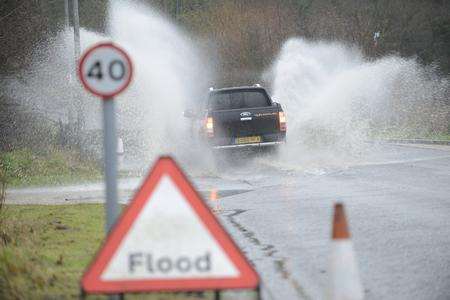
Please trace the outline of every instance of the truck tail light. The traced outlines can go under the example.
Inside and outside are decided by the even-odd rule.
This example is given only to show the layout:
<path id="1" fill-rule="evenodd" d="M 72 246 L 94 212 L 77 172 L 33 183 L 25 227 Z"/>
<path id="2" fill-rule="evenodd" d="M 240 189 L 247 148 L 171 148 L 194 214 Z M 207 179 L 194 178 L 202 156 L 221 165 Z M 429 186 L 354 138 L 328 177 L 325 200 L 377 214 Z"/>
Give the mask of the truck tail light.
<path id="1" fill-rule="evenodd" d="M 286 131 L 287 127 L 286 121 L 286 117 L 284 112 L 279 112 L 279 123 L 280 131 Z"/>
<path id="2" fill-rule="evenodd" d="M 205 125 L 206 129 L 206 133 L 208 137 L 213 137 L 214 135 L 214 127 L 213 118 L 211 117 L 207 117 Z"/>

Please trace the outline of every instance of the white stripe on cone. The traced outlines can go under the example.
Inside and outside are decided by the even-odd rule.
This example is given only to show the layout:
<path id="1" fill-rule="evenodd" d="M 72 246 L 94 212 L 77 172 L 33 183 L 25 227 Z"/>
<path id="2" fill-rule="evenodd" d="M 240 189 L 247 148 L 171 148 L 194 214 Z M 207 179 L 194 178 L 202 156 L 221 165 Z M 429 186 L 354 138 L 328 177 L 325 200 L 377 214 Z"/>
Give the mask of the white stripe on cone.
<path id="1" fill-rule="evenodd" d="M 356 260 L 350 235 L 343 205 L 339 203 L 335 205 L 335 209 L 333 221 L 333 226 L 331 248 L 329 273 L 330 279 L 330 284 L 328 290 L 328 299 L 333 300 L 360 300 L 364 298 L 364 294 L 358 271 Z"/>
<path id="2" fill-rule="evenodd" d="M 356 300 L 363 299 L 364 297 L 362 286 L 360 280 L 352 243 L 350 239 L 343 239 L 339 240 L 333 240 L 331 245 L 330 268 L 330 285 L 328 298 L 335 300 Z"/>

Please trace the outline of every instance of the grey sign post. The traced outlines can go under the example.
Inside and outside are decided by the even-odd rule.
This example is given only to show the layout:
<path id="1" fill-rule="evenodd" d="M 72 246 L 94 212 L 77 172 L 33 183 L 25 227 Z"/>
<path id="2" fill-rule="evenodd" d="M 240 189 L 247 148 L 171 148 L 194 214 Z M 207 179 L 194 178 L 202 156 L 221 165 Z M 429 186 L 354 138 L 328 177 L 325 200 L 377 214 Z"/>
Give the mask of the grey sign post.
<path id="1" fill-rule="evenodd" d="M 109 231 L 117 218 L 119 214 L 119 211 L 117 199 L 117 155 L 116 151 L 117 147 L 117 139 L 115 113 L 115 103 L 113 98 L 108 99 L 104 99 L 103 104 L 104 149 L 104 165 L 105 177 L 106 199 L 105 209 L 106 211 L 106 231 Z"/>
<path id="2" fill-rule="evenodd" d="M 117 175 L 118 171 L 117 162 L 117 139 L 116 126 L 115 103 L 114 97 L 126 89 L 131 80 L 133 70 L 131 61 L 128 55 L 122 49 L 111 43 L 102 43 L 89 48 L 81 58 L 79 63 L 78 74 L 82 83 L 87 90 L 93 94 L 103 99 L 103 116 L 104 138 L 104 164 L 106 195 L 105 211 L 106 213 L 106 232 L 109 232 L 116 220 L 119 214 L 119 210 L 117 198 Z"/>

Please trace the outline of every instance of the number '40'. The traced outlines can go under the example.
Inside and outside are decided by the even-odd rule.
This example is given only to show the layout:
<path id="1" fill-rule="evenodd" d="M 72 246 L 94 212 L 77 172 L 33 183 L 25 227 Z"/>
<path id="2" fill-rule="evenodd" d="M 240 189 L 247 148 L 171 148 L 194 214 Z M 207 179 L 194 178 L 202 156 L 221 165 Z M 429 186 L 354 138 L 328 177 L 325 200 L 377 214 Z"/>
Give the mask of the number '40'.
<path id="1" fill-rule="evenodd" d="M 109 77 L 113 80 L 118 81 L 124 78 L 126 72 L 124 63 L 120 60 L 114 60 L 109 63 L 109 64 L 107 68 L 107 73 Z M 103 71 L 102 62 L 97 60 L 93 63 L 88 72 L 87 76 L 91 78 L 95 78 L 98 80 L 102 80 L 104 79 L 104 75 Z"/>

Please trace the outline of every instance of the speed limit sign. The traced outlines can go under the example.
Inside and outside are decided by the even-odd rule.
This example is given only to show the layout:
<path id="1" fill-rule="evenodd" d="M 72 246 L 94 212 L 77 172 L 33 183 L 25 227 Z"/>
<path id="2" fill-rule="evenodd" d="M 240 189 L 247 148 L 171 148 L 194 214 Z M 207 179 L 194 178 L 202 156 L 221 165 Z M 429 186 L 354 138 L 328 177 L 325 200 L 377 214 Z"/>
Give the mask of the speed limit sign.
<path id="1" fill-rule="evenodd" d="M 101 97 L 105 100 L 111 99 L 118 94 L 125 90 L 131 81 L 132 73 L 132 64 L 130 58 L 122 49 L 111 43 L 101 43 L 87 50 L 80 60 L 78 71 L 78 74 L 82 83 L 87 90 L 97 96 Z"/>
<path id="2" fill-rule="evenodd" d="M 106 217 L 106 233 L 110 230 L 120 212 L 117 200 L 117 175 L 118 171 L 117 162 L 117 143 L 115 101 L 113 101 L 113 97 L 125 90 L 129 84 L 133 73 L 131 60 L 127 54 L 122 49 L 111 43 L 100 43 L 88 49 L 83 55 L 80 60 L 78 68 L 78 74 L 81 82 L 88 91 L 106 101 L 102 101 L 103 112 L 104 163 L 106 200 L 105 203 Z"/>

